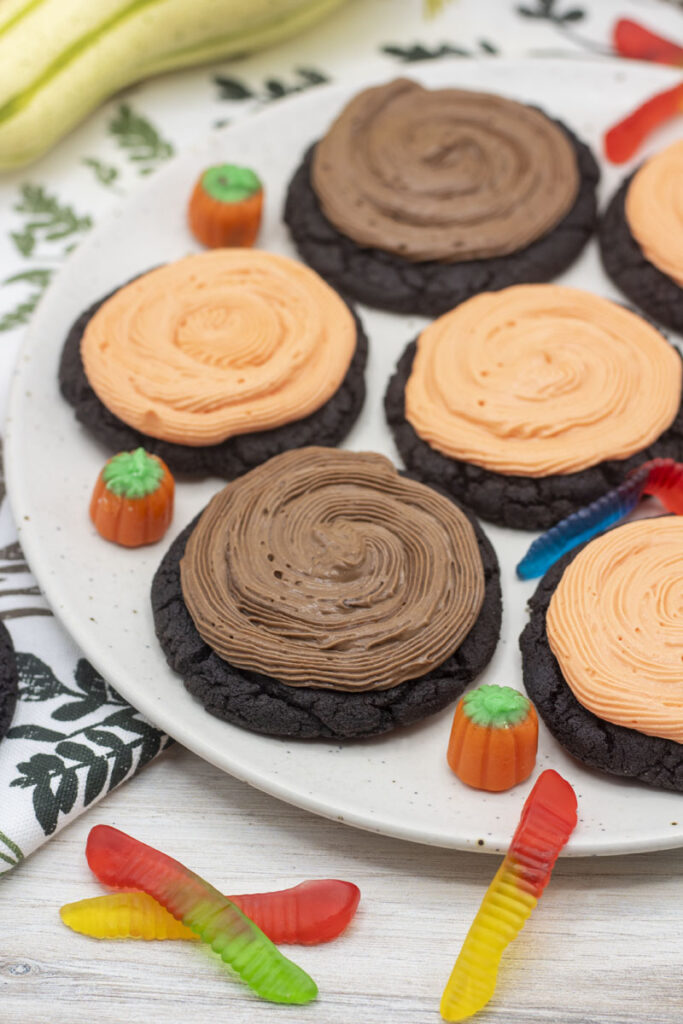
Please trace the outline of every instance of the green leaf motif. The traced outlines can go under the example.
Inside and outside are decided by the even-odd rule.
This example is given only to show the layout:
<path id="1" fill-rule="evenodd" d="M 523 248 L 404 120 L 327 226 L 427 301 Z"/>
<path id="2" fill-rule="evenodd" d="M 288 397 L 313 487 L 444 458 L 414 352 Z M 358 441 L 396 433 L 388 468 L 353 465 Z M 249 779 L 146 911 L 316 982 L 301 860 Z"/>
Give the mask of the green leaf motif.
<path id="1" fill-rule="evenodd" d="M 461 57 L 466 58 L 478 56 L 482 54 L 493 55 L 498 53 L 497 48 L 487 40 L 483 39 L 478 41 L 474 49 L 468 48 L 450 43 L 442 43 L 438 45 L 429 47 L 417 42 L 410 46 L 401 46 L 393 44 L 384 45 L 380 49 L 382 53 L 396 58 L 403 63 L 411 63 L 430 60 L 435 60 L 447 57 Z"/>
<path id="2" fill-rule="evenodd" d="M 144 736 L 140 751 L 140 755 L 138 764 L 138 768 L 142 767 L 154 758 L 161 748 L 162 734 L 155 730 L 152 730 Z"/>
<path id="3" fill-rule="evenodd" d="M 58 743 L 55 749 L 56 753 L 62 757 L 77 761 L 81 765 L 91 764 L 97 759 L 97 755 L 93 752 L 91 748 L 83 744 L 67 740 Z"/>
<path id="4" fill-rule="evenodd" d="M 16 656 L 19 680 L 19 696 L 22 701 L 29 702 L 40 702 L 51 699 L 63 694 L 71 694 L 72 692 L 58 680 L 51 668 L 44 663 L 41 659 L 30 653 L 18 652 Z"/>
<path id="5" fill-rule="evenodd" d="M 25 739 L 42 742 L 53 742 L 58 741 L 64 738 L 66 734 L 38 725 L 27 724 L 14 727 L 9 730 L 6 735 L 11 739 Z"/>
<path id="6" fill-rule="evenodd" d="M 4 314 L 0 319 L 0 332 L 4 332 L 12 330 L 29 322 L 31 315 L 34 311 L 40 298 L 39 293 L 35 293 L 27 300 L 20 303 L 11 310 Z"/>
<path id="7" fill-rule="evenodd" d="M 287 95 L 287 88 L 283 83 L 276 79 L 270 79 L 265 81 L 264 85 L 269 99 L 277 99 Z"/>
<path id="8" fill-rule="evenodd" d="M 131 745 L 126 745 L 116 752 L 113 763 L 111 775 L 109 783 L 109 789 L 111 790 L 126 778 L 132 768 L 133 754 Z"/>
<path id="9" fill-rule="evenodd" d="M 129 104 L 121 104 L 114 118 L 110 121 L 109 130 L 131 161 L 144 165 L 138 168 L 138 173 L 143 174 L 148 173 L 173 155 L 174 151 L 173 145 L 162 137 L 158 131 L 148 119 L 133 110 Z"/>
<path id="10" fill-rule="evenodd" d="M 11 232 L 10 236 L 21 255 L 28 257 L 31 255 L 35 246 L 35 238 L 32 232 L 27 229 L 20 232 Z"/>
<path id="11" fill-rule="evenodd" d="M 100 795 L 106 783 L 108 774 L 108 762 L 106 757 L 101 757 L 92 763 L 87 774 L 84 795 L 84 806 L 86 807 Z"/>
<path id="12" fill-rule="evenodd" d="M 56 196 L 47 192 L 43 186 L 24 182 L 20 189 L 20 199 L 12 209 L 28 218 L 22 231 L 10 235 L 21 254 L 27 257 L 33 255 L 37 243 L 60 241 L 75 234 L 88 230 L 92 225 L 91 217 L 78 215 L 71 206 L 61 203 Z"/>
<path id="13" fill-rule="evenodd" d="M 585 10 L 575 8 L 563 13 L 560 17 L 562 22 L 565 23 L 575 22 L 583 20 L 585 16 Z"/>
<path id="14" fill-rule="evenodd" d="M 48 284 L 52 274 L 52 269 L 43 268 L 37 268 L 15 274 L 5 279 L 3 283 L 7 284 L 24 281 L 36 284 L 43 288 Z"/>
<path id="15" fill-rule="evenodd" d="M 18 542 L 12 542 L 0 549 L 0 559 L 22 563 L 19 571 L 27 571 L 28 567 L 25 562 L 25 557 Z M 4 499 L 5 494 L 4 485 L 4 480 L 1 475 L 1 467 L 0 469 L 0 505 Z M 5 565 L 2 570 L 4 572 L 10 571 Z"/>
<path id="16" fill-rule="evenodd" d="M 536 8 L 525 5 L 517 5 L 517 14 L 529 19 L 546 20 L 560 26 L 582 20 L 585 16 L 585 11 L 578 8 L 562 11 L 558 10 L 559 5 L 558 0 L 536 0 Z"/>
<path id="17" fill-rule="evenodd" d="M 62 813 L 67 814 L 73 809 L 78 793 L 78 779 L 75 768 L 70 768 L 62 774 L 55 796 L 58 809 Z"/>
<path id="18" fill-rule="evenodd" d="M 63 763 L 58 756 L 38 753 L 32 756 L 28 762 L 22 762 L 17 765 L 18 770 L 24 773 L 25 776 L 36 782 L 40 781 L 43 777 L 56 771 L 59 772 L 63 767 Z"/>
<path id="19" fill-rule="evenodd" d="M 105 747 L 111 751 L 119 750 L 123 745 L 123 741 L 114 733 L 106 730 L 95 728 L 88 728 L 85 733 L 86 738 L 100 746 Z"/>
<path id="20" fill-rule="evenodd" d="M 411 46 L 405 47 L 391 44 L 382 46 L 381 52 L 397 58 L 404 63 L 410 63 L 428 60 L 434 60 L 449 56 L 466 57 L 473 56 L 469 50 L 448 43 L 444 43 L 432 48 L 416 43 Z"/>
<path id="21" fill-rule="evenodd" d="M 0 831 L 0 859 L 11 866 L 14 866 L 24 859 L 24 855 L 20 847 L 6 835 Z M 9 852 L 4 852 L 1 848 L 4 848 L 4 850 Z"/>
<path id="22" fill-rule="evenodd" d="M 219 99 L 233 101 L 256 100 L 263 103 L 267 103 L 291 95 L 300 93 L 312 87 L 327 83 L 331 80 L 327 75 L 317 69 L 306 67 L 299 67 L 294 69 L 295 78 L 293 82 L 286 82 L 280 79 L 270 78 L 265 80 L 260 90 L 252 90 L 250 86 L 239 80 L 220 75 L 214 76 L 213 80 L 219 90 Z"/>
<path id="23" fill-rule="evenodd" d="M 106 187 L 112 186 L 119 176 L 119 170 L 113 165 L 109 165 L 96 158 L 90 157 L 86 157 L 81 161 L 84 165 L 90 168 L 93 172 L 97 181 Z"/>
<path id="24" fill-rule="evenodd" d="M 35 290 L 25 299 L 0 317 L 0 332 L 11 330 L 28 322 L 51 278 L 52 270 L 47 268 L 36 268 L 31 270 L 22 272 L 5 279 L 2 283 L 6 285 L 16 283 L 26 283 L 35 285 Z"/>
<path id="25" fill-rule="evenodd" d="M 105 681 L 105 684 L 107 696 L 107 704 L 118 705 L 126 707 L 128 706 L 127 702 L 110 683 Z"/>
<path id="26" fill-rule="evenodd" d="M 328 83 L 330 80 L 327 75 L 314 69 L 306 68 L 297 68 L 296 70 L 299 77 L 303 79 L 306 86 L 313 86 Z"/>
<path id="27" fill-rule="evenodd" d="M 49 776 L 44 776 L 37 783 L 34 789 L 32 800 L 35 815 L 46 836 L 50 835 L 55 831 L 58 819 L 59 805 L 57 800 L 51 789 Z"/>
<path id="28" fill-rule="evenodd" d="M 103 678 L 86 659 L 82 658 L 78 660 L 74 675 L 76 683 L 81 691 L 101 703 L 107 702 L 107 687 Z"/>
<path id="29" fill-rule="evenodd" d="M 216 75 L 212 78 L 219 90 L 219 98 L 223 100 L 240 101 L 255 98 L 255 95 L 250 88 L 240 81 L 235 79 L 220 75 Z"/>
<path id="30" fill-rule="evenodd" d="M 107 725 L 120 727 L 128 731 L 136 732 L 143 735 L 154 728 L 138 718 L 137 713 L 133 708 L 129 706 L 125 709 L 108 716 L 107 721 Z"/>
<path id="31" fill-rule="evenodd" d="M 101 706 L 101 702 L 95 699 L 84 699 L 59 706 L 52 714 L 51 717 L 56 720 L 66 722 L 75 721 L 98 710 Z"/>

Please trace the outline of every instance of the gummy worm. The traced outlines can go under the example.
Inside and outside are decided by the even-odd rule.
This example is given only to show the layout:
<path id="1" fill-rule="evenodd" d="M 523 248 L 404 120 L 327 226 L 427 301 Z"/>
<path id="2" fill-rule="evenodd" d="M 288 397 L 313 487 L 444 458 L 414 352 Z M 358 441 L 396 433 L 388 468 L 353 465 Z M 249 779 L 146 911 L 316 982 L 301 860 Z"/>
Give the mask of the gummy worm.
<path id="1" fill-rule="evenodd" d="M 610 162 L 617 164 L 624 163 L 635 154 L 646 137 L 661 124 L 683 111 L 683 83 L 658 93 L 609 130 L 604 136 L 605 153 Z"/>
<path id="2" fill-rule="evenodd" d="M 274 1002 L 304 1004 L 317 996 L 316 983 L 300 968 L 281 954 L 263 932 L 228 899 L 193 872 L 174 859 L 112 827 L 99 825 L 91 829 L 86 846 L 88 864 L 99 879 L 112 887 L 141 889 L 161 903 L 176 919 L 180 920 L 222 957 L 260 997 Z"/>
<path id="3" fill-rule="evenodd" d="M 577 801 L 572 787 L 555 771 L 547 770 L 540 775 L 526 801 L 517 827 L 506 855 L 485 895 L 479 910 L 467 935 L 443 994 L 440 1007 L 441 1016 L 447 1021 L 462 1021 L 482 1009 L 489 1001 L 495 989 L 498 968 L 502 954 L 509 943 L 519 932 L 544 891 L 559 853 L 566 843 L 577 822 Z"/>
<path id="4" fill-rule="evenodd" d="M 683 47 L 650 31 L 640 24 L 629 19 L 619 19 L 614 26 L 613 35 L 614 46 L 620 56 L 676 66 L 683 66 Z"/>
<path id="5" fill-rule="evenodd" d="M 670 459 L 655 459 L 646 462 L 631 472 L 621 484 L 586 507 L 572 514 L 543 534 L 532 543 L 523 559 L 518 564 L 516 570 L 519 578 L 525 580 L 541 576 L 564 554 L 579 544 L 591 539 L 632 512 L 643 495 L 651 495 L 657 498 L 668 511 L 675 514 L 683 514 L 683 464 Z"/>
<path id="6" fill-rule="evenodd" d="M 275 943 L 293 943 L 312 945 L 332 940 L 342 933 L 354 915 L 360 898 L 360 890 L 354 884 L 340 880 L 327 879 L 305 881 L 294 887 L 280 891 L 227 897 Z M 198 936 L 175 918 L 152 897 L 143 892 L 120 892 L 63 905 L 60 911 L 61 920 L 73 930 L 96 938 L 140 938 L 148 940 L 177 939 L 197 940 Z"/>
<path id="7" fill-rule="evenodd" d="M 605 148 L 608 159 L 614 163 L 621 163 L 633 156 L 646 136 L 659 125 L 683 109 L 683 87 L 677 86 L 653 97 L 608 132 L 605 137 Z M 652 32 L 630 19 L 621 19 L 616 22 L 613 33 L 614 46 L 618 54 L 624 57 L 646 60 L 662 64 L 683 67 L 683 47 Z"/>

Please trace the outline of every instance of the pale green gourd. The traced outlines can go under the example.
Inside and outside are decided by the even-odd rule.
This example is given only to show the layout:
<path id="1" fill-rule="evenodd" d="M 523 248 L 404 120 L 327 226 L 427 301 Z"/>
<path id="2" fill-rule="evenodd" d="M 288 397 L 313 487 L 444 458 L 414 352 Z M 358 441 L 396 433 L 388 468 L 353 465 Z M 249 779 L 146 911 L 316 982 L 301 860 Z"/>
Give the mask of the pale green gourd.
<path id="1" fill-rule="evenodd" d="M 22 165 L 41 155 L 95 107 L 128 84 L 161 72 L 246 53 L 299 32 L 341 4 L 344 0 L 2 0 L 0 7 L 0 170 Z"/>

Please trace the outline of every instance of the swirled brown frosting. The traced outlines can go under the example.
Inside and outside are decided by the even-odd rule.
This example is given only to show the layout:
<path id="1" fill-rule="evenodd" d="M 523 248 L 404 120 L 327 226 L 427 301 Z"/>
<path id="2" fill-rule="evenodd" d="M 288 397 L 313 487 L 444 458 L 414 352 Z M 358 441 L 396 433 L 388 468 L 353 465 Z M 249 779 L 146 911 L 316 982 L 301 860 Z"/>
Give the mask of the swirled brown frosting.
<path id="1" fill-rule="evenodd" d="M 313 686 L 353 691 L 384 689 L 423 675 L 446 660 L 459 646 L 477 619 L 484 597 L 484 573 L 476 537 L 469 521 L 457 506 L 428 487 L 401 477 L 384 456 L 313 447 L 285 452 L 229 484 L 211 500 L 190 538 L 180 567 L 184 601 L 203 640 L 231 665 L 260 672 L 293 686 Z"/>
<path id="2" fill-rule="evenodd" d="M 577 472 L 608 459 L 623 459 L 645 449 L 671 425 L 681 404 L 682 362 L 675 349 L 647 322 L 619 305 L 582 290 L 547 284 L 517 286 L 473 297 L 429 325 L 418 338 L 416 354 L 405 391 L 405 416 L 421 438 L 443 454 L 507 475 L 542 476 Z"/>
<path id="3" fill-rule="evenodd" d="M 647 260 L 683 287 L 683 139 L 669 146 L 645 162 L 634 175 L 626 195 L 625 212 L 630 232 L 639 244 Z"/>
<path id="4" fill-rule="evenodd" d="M 211 249 L 151 271 L 120 289 L 102 305 L 88 323 L 81 344 L 82 361 L 91 386 L 104 405 L 122 421 L 152 437 L 191 446 L 213 445 L 235 435 L 265 430 L 304 418 L 319 408 L 341 387 L 356 347 L 356 328 L 351 312 L 336 292 L 311 269 L 284 257 L 255 249 Z"/>
<path id="5" fill-rule="evenodd" d="M 564 677 L 579 702 L 602 719 L 650 735 L 683 742 L 683 520 L 675 515 L 632 522 L 590 542 L 565 570 L 551 600 L 546 619 L 548 640 Z"/>
<path id="6" fill-rule="evenodd" d="M 515 253 L 554 228 L 574 204 L 580 182 L 575 153 L 565 133 L 540 111 L 496 95 L 454 89 L 428 90 L 408 79 L 400 79 L 363 91 L 351 100 L 316 147 L 312 169 L 312 184 L 325 214 L 338 230 L 362 246 L 377 247 L 413 261 L 437 260 L 450 263 Z"/>

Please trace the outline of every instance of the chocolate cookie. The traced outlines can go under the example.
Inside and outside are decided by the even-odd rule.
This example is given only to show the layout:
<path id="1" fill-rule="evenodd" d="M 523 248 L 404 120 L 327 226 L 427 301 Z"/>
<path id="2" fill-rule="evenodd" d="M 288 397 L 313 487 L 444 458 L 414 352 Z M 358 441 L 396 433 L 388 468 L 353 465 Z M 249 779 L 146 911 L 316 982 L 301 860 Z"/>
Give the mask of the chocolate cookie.
<path id="1" fill-rule="evenodd" d="M 486 520 L 515 529 L 544 530 L 593 501 L 621 482 L 626 474 L 647 459 L 662 457 L 683 460 L 683 401 L 673 424 L 649 447 L 625 460 L 608 460 L 580 472 L 539 477 L 507 476 L 476 465 L 445 456 L 420 438 L 405 416 L 405 387 L 411 371 L 417 344 L 413 342 L 406 348 L 388 385 L 384 400 L 386 416 L 398 450 L 407 469 L 423 482 L 438 486 Z"/>
<path id="2" fill-rule="evenodd" d="M 552 734 L 570 754 L 588 766 L 607 773 L 634 779 L 659 788 L 683 792 L 683 745 L 671 740 L 651 736 L 602 720 L 580 704 L 565 681 L 557 661 L 550 648 L 546 633 L 546 615 L 552 595 L 566 567 L 586 544 L 562 557 L 543 577 L 529 603 L 530 619 L 519 640 L 523 662 L 523 679 L 527 692 Z"/>
<path id="3" fill-rule="evenodd" d="M 494 291 L 519 283 L 548 281 L 560 274 L 576 259 L 594 230 L 597 209 L 595 191 L 599 176 L 598 166 L 589 148 L 560 122 L 555 122 L 565 131 L 576 153 L 580 177 L 579 192 L 572 208 L 554 229 L 522 250 L 509 255 L 458 263 L 412 262 L 380 249 L 361 247 L 338 231 L 324 215 L 309 178 L 315 145 L 307 151 L 289 186 L 283 216 L 299 252 L 305 261 L 344 295 L 368 305 L 400 313 L 411 313 L 436 317 L 481 291 Z"/>
<path id="4" fill-rule="evenodd" d="M 598 234 L 601 258 L 605 271 L 621 291 L 649 315 L 663 324 L 679 331 L 683 331 L 683 290 L 676 282 L 647 260 L 638 243 L 631 234 L 625 213 L 625 198 L 632 179 L 633 173 L 621 185 L 610 201 L 599 223 Z"/>
<path id="5" fill-rule="evenodd" d="M 0 621 L 0 740 L 5 736 L 11 724 L 16 704 L 18 692 L 18 675 L 14 650 L 11 638 L 5 626 Z"/>
<path id="6" fill-rule="evenodd" d="M 196 476 L 216 475 L 228 479 L 234 478 L 283 451 L 309 445 L 336 446 L 345 438 L 360 412 L 365 398 L 364 371 L 367 359 L 368 343 L 361 321 L 352 309 L 357 331 L 357 344 L 350 366 L 340 387 L 326 403 L 309 416 L 277 428 L 234 436 L 220 443 L 203 447 L 193 447 L 166 441 L 148 436 L 124 423 L 101 402 L 88 382 L 81 357 L 80 345 L 87 323 L 109 296 L 109 294 L 84 311 L 73 324 L 65 341 L 59 368 L 59 384 L 62 395 L 75 409 L 77 418 L 97 439 L 113 451 L 132 450 L 140 446 L 163 459 L 173 472 Z"/>
<path id="7" fill-rule="evenodd" d="M 485 597 L 479 616 L 458 650 L 434 671 L 389 689 L 357 693 L 286 685 L 266 675 L 236 668 L 220 658 L 200 637 L 183 599 L 179 563 L 199 516 L 177 538 L 161 562 L 153 580 L 151 598 L 157 636 L 171 668 L 182 676 L 187 689 L 215 716 L 255 732 L 306 739 L 325 738 L 336 740 L 357 739 L 381 734 L 399 726 L 410 725 L 454 702 L 491 659 L 499 636 L 502 612 L 499 567 L 493 548 L 475 519 L 468 515 L 475 531 L 485 573 Z"/>

